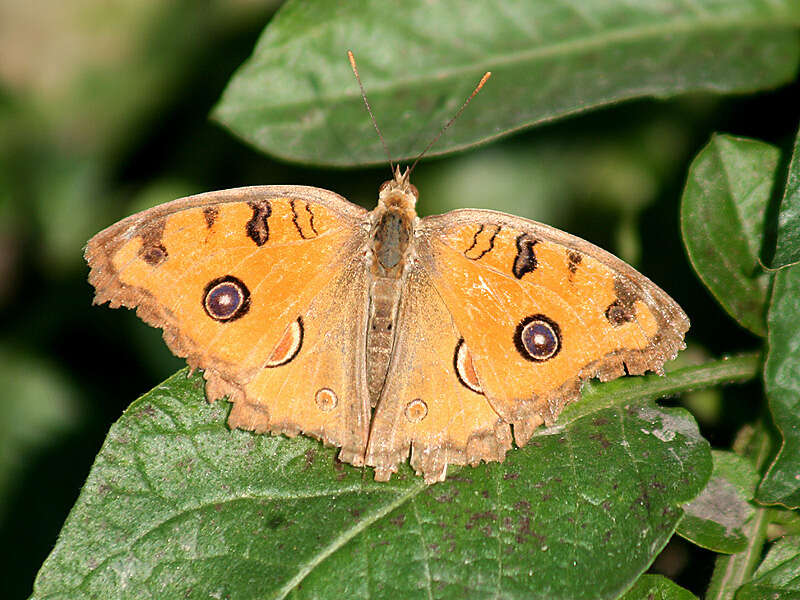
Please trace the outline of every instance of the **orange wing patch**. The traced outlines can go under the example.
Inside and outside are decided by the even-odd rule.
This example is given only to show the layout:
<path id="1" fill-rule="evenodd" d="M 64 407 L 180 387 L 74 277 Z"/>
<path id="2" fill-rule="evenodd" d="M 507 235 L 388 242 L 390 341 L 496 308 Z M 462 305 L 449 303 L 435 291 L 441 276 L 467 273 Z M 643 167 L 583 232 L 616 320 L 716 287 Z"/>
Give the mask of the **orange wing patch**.
<path id="1" fill-rule="evenodd" d="M 172 349 L 196 366 L 208 366 L 210 361 L 202 359 L 207 354 L 225 363 L 230 373 L 242 373 L 270 362 L 270 353 L 284 334 L 288 322 L 293 321 L 314 294 L 332 275 L 332 270 L 323 266 L 333 263 L 352 240 L 352 230 L 338 221 L 335 214 L 321 206 L 314 206 L 316 237 L 306 240 L 296 225 L 290 199 L 271 199 L 257 202 L 221 204 L 210 213 L 207 208 L 192 208 L 165 217 L 120 245 L 111 258 L 117 281 L 163 309 L 164 319 L 180 332 L 181 342 L 173 341 Z M 112 291 L 107 295 L 99 288 L 97 300 L 130 305 Z M 228 314 L 224 311 L 238 299 L 243 301 L 238 311 Z M 286 261 L 286 252 L 292 252 L 293 260 Z M 138 296 L 133 304 L 140 304 Z"/>

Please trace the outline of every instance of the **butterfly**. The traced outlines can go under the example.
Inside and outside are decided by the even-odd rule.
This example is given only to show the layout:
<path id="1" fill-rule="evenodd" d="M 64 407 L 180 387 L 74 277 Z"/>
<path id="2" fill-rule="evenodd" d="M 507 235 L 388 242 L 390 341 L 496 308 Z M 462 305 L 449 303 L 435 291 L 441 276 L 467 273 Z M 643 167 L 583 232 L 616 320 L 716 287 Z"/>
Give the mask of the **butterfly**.
<path id="1" fill-rule="evenodd" d="M 689 320 L 678 304 L 656 285 L 621 260 L 586 241 L 543 224 L 492 210 L 466 209 L 420 218 L 416 215 L 417 189 L 410 182 L 410 171 L 393 167 L 393 177 L 380 187 L 377 207 L 370 212 L 327 190 L 303 186 L 257 186 L 211 192 L 177 200 L 128 217 L 94 236 L 85 252 L 96 302 L 133 308 L 146 323 L 162 329 L 169 349 L 203 371 L 209 401 L 225 397 L 233 404 L 227 421 L 231 428 L 291 436 L 302 433 L 339 448 L 340 461 L 374 468 L 376 480 L 387 481 L 405 459 L 428 483 L 445 479 L 448 466 L 503 460 L 513 442 L 523 447 L 539 425 L 553 423 L 566 404 L 578 398 L 582 381 L 594 377 L 604 380 L 651 371 L 657 372 L 683 348 Z"/>

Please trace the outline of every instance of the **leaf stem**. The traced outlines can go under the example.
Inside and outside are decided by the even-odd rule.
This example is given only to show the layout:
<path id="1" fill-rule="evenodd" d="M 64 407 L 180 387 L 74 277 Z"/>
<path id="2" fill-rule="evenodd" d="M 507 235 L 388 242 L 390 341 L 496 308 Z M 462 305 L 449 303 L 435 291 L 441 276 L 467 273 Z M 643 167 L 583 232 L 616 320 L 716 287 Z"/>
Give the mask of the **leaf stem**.
<path id="1" fill-rule="evenodd" d="M 761 353 L 753 352 L 718 359 L 699 365 L 685 367 L 671 371 L 662 376 L 656 375 L 623 378 L 604 383 L 588 382 L 585 386 L 581 400 L 567 407 L 558 422 L 562 423 L 569 422 L 599 408 L 623 404 L 636 401 L 678 394 L 687 391 L 693 391 L 728 383 L 743 383 L 756 377 L 760 372 L 762 362 Z"/>
<path id="2" fill-rule="evenodd" d="M 706 600 L 732 600 L 738 590 L 745 582 L 749 581 L 761 558 L 766 538 L 767 527 L 769 523 L 771 509 L 761 507 L 757 509 L 749 522 L 743 528 L 748 540 L 746 548 L 741 552 L 731 555 L 721 555 L 717 557 L 714 570 L 706 596 Z M 769 457 L 771 444 L 769 437 L 762 426 L 757 429 L 750 458 L 754 460 L 757 470 L 761 472 Z"/>

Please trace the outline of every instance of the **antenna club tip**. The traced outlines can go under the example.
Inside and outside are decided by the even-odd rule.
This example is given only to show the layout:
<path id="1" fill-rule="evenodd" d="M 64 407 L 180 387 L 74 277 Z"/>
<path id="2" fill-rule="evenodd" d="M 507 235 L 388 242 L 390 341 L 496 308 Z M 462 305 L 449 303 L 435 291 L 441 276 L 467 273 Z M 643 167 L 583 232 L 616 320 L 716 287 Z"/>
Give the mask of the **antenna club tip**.
<path id="1" fill-rule="evenodd" d="M 356 65 L 354 55 L 352 51 L 348 49 L 347 51 L 347 55 L 350 63 L 354 71 L 356 70 Z"/>

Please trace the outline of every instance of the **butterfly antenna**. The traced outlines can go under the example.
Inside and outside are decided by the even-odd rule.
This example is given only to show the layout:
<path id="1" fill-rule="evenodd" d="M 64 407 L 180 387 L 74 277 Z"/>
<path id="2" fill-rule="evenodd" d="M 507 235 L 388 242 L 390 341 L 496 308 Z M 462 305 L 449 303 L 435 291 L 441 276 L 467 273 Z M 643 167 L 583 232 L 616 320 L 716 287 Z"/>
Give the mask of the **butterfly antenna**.
<path id="1" fill-rule="evenodd" d="M 355 77 L 358 83 L 363 101 L 368 112 L 373 125 L 379 137 L 382 144 L 391 168 L 393 175 L 395 170 L 393 161 L 389 152 L 388 147 L 375 118 L 372 110 L 367 98 L 365 90 L 359 75 L 354 56 L 352 51 L 348 50 L 347 53 L 349 61 Z"/>
<path id="2" fill-rule="evenodd" d="M 492 72 L 486 72 L 472 92 L 452 118 L 446 123 L 435 137 L 425 148 L 416 159 L 409 170 L 408 175 L 414 170 L 418 163 L 428 151 L 440 138 L 444 133 L 459 117 L 466 108 L 470 102 L 478 93 L 491 76 Z"/>

